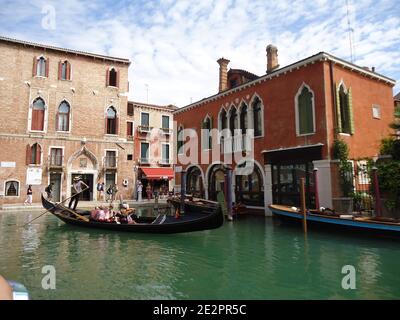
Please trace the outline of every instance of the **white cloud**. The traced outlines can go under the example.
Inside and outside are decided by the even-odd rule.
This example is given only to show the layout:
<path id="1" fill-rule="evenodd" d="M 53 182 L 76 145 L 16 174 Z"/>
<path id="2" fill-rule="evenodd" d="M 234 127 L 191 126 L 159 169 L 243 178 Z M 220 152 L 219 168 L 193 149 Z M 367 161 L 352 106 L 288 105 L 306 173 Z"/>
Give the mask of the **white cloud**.
<path id="1" fill-rule="evenodd" d="M 74 0 L 60 2 L 34 0 L 28 5 L 23 0 L 13 1 L 3 1 L 0 30 L 3 35 L 83 50 L 130 58 L 133 62 L 130 72 L 131 100 L 146 101 L 146 83 L 149 90 L 149 102 L 161 104 L 174 103 L 181 106 L 216 93 L 218 86 L 218 58 L 223 56 L 231 60 L 231 67 L 244 69 L 260 75 L 264 74 L 266 66 L 265 47 L 270 43 L 277 45 L 279 50 L 279 64 L 283 66 L 324 50 L 344 59 L 350 59 L 350 51 L 345 1 L 334 2 L 325 0 L 311 1 L 220 0 L 184 1 L 169 0 L 119 3 L 96 1 L 91 2 Z M 370 0 L 350 1 L 350 18 L 354 32 L 354 50 L 356 61 L 359 65 L 375 66 L 379 72 L 400 81 L 399 65 L 400 61 L 400 20 L 396 1 L 384 0 L 376 2 Z M 42 4 L 55 4 L 57 12 L 57 29 L 51 32 L 40 29 L 40 11 Z M 30 23 L 30 29 L 24 29 Z M 397 84 L 396 92 L 400 89 Z"/>

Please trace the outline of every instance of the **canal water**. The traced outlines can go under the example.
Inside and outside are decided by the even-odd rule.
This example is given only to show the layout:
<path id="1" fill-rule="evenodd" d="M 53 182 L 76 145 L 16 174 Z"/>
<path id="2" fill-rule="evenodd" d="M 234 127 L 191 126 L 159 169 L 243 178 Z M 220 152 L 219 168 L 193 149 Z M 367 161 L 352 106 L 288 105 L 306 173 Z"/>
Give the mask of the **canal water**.
<path id="1" fill-rule="evenodd" d="M 220 229 L 172 235 L 160 235 L 138 234 L 85 229 L 65 225 L 48 213 L 23 229 L 22 224 L 39 215 L 39 213 L 0 213 L 0 272 L 5 278 L 23 283 L 27 287 L 32 299 L 394 299 L 400 298 L 400 242 L 356 237 L 337 233 L 310 230 L 307 238 L 303 235 L 301 227 L 283 225 L 270 218 L 251 217 L 225 223 Z M 353 265 L 356 271 L 356 290 L 343 290 L 342 285 L 342 268 L 346 265 Z M 44 290 L 41 284 L 43 276 L 42 268 L 47 265 L 55 266 L 56 273 L 56 290 Z"/>

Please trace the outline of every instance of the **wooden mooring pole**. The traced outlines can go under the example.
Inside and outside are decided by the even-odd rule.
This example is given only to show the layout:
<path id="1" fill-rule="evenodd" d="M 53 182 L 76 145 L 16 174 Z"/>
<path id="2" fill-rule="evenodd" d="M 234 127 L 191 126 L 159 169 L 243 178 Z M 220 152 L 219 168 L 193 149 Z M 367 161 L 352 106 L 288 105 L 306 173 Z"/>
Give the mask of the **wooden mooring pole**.
<path id="1" fill-rule="evenodd" d="M 301 211 L 303 215 L 303 229 L 305 234 L 307 234 L 307 219 L 306 217 L 307 213 L 306 204 L 305 185 L 305 178 L 301 178 L 300 181 L 300 193 L 301 207 Z"/>

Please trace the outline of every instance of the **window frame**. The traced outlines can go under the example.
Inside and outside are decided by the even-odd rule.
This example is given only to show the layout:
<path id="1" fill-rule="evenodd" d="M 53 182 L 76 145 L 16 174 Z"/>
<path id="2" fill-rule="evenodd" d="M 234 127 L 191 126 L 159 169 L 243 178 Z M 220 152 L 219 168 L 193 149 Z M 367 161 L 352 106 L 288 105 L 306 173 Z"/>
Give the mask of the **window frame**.
<path id="1" fill-rule="evenodd" d="M 71 104 L 65 99 L 63 99 L 59 104 L 58 106 L 56 118 L 56 132 L 61 133 L 70 133 L 71 131 L 72 114 L 71 109 Z M 68 130 L 60 130 L 59 125 L 59 118 L 60 112 L 59 110 L 62 103 L 66 103 L 68 105 L 69 109 L 68 116 L 67 115 L 68 125 Z M 65 114 L 64 112 L 63 114 Z"/>
<path id="2" fill-rule="evenodd" d="M 19 198 L 21 194 L 21 184 L 19 180 L 17 179 L 8 179 L 4 181 L 4 197 L 7 198 Z M 18 187 L 17 191 L 17 195 L 7 195 L 6 186 L 7 188 L 7 183 L 11 183 L 9 182 L 16 182 Z"/>
<path id="3" fill-rule="evenodd" d="M 119 127 L 118 122 L 119 124 L 119 118 L 117 108 L 113 105 L 111 105 L 107 107 L 105 111 L 105 126 L 106 126 L 105 130 L 105 134 L 111 136 L 117 136 L 119 131 Z M 113 133 L 109 133 L 109 120 L 114 120 L 115 122 L 115 132 Z M 111 107 L 115 112 L 115 118 L 113 119 L 109 118 L 108 115 L 108 111 Z"/>
<path id="4" fill-rule="evenodd" d="M 303 82 L 303 83 L 299 88 L 295 96 L 295 115 L 296 135 L 297 137 L 308 136 L 316 134 L 316 130 L 315 101 L 315 94 L 314 92 L 309 85 Z M 300 97 L 305 87 L 312 95 L 311 99 L 312 117 L 313 128 L 312 132 L 306 133 L 300 133 L 300 127 L 299 100 Z"/>
<path id="5" fill-rule="evenodd" d="M 140 162 L 144 164 L 149 164 L 150 162 L 150 143 L 148 142 L 141 142 L 140 145 Z M 148 145 L 147 154 L 148 152 L 147 158 L 147 162 L 144 162 L 141 160 L 146 159 L 142 157 L 142 145 L 143 145 L 146 144 Z"/>
<path id="6" fill-rule="evenodd" d="M 161 149 L 162 147 L 161 154 L 161 163 L 165 165 L 170 164 L 171 164 L 171 148 L 170 143 L 161 143 Z M 166 162 L 167 161 L 163 161 L 167 159 L 165 158 L 164 157 L 164 146 L 168 146 L 168 161 Z"/>

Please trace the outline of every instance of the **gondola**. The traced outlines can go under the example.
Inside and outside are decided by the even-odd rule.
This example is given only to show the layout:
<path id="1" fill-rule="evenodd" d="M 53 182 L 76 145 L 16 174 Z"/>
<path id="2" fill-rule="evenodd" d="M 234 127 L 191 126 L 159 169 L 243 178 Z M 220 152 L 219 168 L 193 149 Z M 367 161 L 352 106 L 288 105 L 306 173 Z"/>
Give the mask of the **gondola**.
<path id="1" fill-rule="evenodd" d="M 56 204 L 45 199 L 42 194 L 42 206 L 49 211 L 59 219 L 68 224 L 83 227 L 111 230 L 142 233 L 159 233 L 166 234 L 188 232 L 198 231 L 219 228 L 223 223 L 224 219 L 222 211 L 220 207 L 216 202 L 214 206 L 210 206 L 202 212 L 193 212 L 189 210 L 185 210 L 185 214 L 178 217 L 160 214 L 156 217 L 140 217 L 136 219 L 136 224 L 120 224 L 108 222 L 104 222 L 92 221 L 88 219 L 84 212 L 73 211 L 61 204 Z"/>
<path id="2" fill-rule="evenodd" d="M 312 210 L 308 210 L 306 216 L 307 225 L 314 225 L 320 227 L 326 227 L 332 229 L 349 231 L 354 232 L 392 237 L 400 238 L 400 220 L 396 219 L 379 217 L 364 217 L 360 215 L 347 215 L 341 214 L 328 210 L 324 211 Z M 298 208 L 280 205 L 268 205 L 274 217 L 275 216 L 286 221 L 301 223 L 303 219 L 303 215 Z"/>

